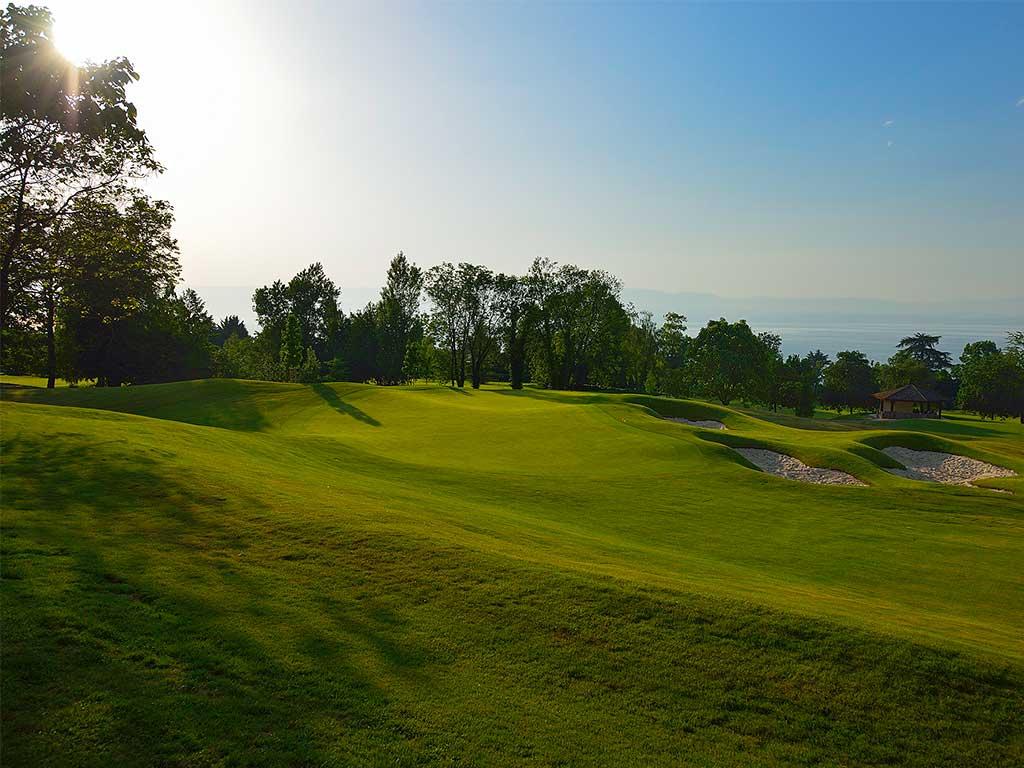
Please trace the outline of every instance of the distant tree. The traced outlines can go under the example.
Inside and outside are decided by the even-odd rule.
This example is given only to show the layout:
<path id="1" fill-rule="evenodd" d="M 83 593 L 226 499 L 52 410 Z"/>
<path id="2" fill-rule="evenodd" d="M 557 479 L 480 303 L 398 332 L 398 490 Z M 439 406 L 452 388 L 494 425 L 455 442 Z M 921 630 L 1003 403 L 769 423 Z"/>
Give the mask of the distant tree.
<path id="1" fill-rule="evenodd" d="M 1007 333 L 1007 344 L 1004 352 L 1014 363 L 1020 371 L 1024 372 L 1024 332 L 1020 331 L 1011 331 Z M 1023 392 L 1018 404 L 1018 413 L 1021 423 L 1024 424 L 1024 394 Z"/>
<path id="2" fill-rule="evenodd" d="M 875 372 L 870 362 L 864 354 L 858 351 L 844 351 L 837 354 L 836 361 L 827 367 L 824 372 L 824 379 L 826 403 L 839 410 L 845 406 L 852 415 L 854 408 L 870 408 L 872 404 L 871 396 L 876 390 Z"/>
<path id="3" fill-rule="evenodd" d="M 191 310 L 176 306 L 174 287 L 180 271 L 176 243 L 169 232 L 174 215 L 169 205 L 133 191 L 125 194 L 82 195 L 74 201 L 66 226 L 73 231 L 75 247 L 66 254 L 64 288 L 58 314 L 61 365 L 66 379 L 92 378 L 100 385 L 116 386 L 125 383 L 142 383 L 183 377 L 180 341 L 170 341 L 182 330 L 179 321 Z"/>
<path id="4" fill-rule="evenodd" d="M 379 336 L 377 330 L 376 307 L 373 303 L 350 315 L 346 325 L 344 358 L 348 367 L 351 380 L 358 382 L 378 381 L 382 375 L 378 365 Z"/>
<path id="5" fill-rule="evenodd" d="M 591 378 L 607 383 L 621 364 L 621 335 L 628 329 L 629 317 L 620 299 L 621 283 L 616 277 L 599 270 L 585 270 L 572 265 L 558 266 L 547 260 L 537 259 L 533 264 L 528 279 L 530 288 L 532 340 L 534 345 L 534 380 L 558 389 L 577 389 L 589 385 Z"/>
<path id="6" fill-rule="evenodd" d="M 294 276 L 287 284 L 277 281 L 254 292 L 253 299 L 253 308 L 261 328 L 260 334 L 265 348 L 277 359 L 281 358 L 284 326 L 288 316 L 294 316 L 298 325 L 301 349 L 311 345 L 320 359 L 329 359 L 338 353 L 338 335 L 341 319 L 337 303 L 341 290 L 327 277 L 321 263 L 314 263 Z"/>
<path id="7" fill-rule="evenodd" d="M 774 411 L 777 411 L 783 399 L 785 382 L 785 368 L 781 350 L 782 339 L 779 335 L 766 332 L 757 334 L 759 360 L 752 377 L 746 388 L 748 397 Z"/>
<path id="8" fill-rule="evenodd" d="M 290 372 L 289 376 L 293 377 L 302 364 L 304 358 L 303 353 L 301 321 L 295 314 L 289 314 L 286 319 L 282 335 L 280 358 L 282 366 Z"/>
<path id="9" fill-rule="evenodd" d="M 901 339 L 898 345 L 899 349 L 926 366 L 931 372 L 936 372 L 950 368 L 952 364 L 951 355 L 936 348 L 942 337 L 923 333 L 917 333 L 911 336 Z"/>
<path id="10" fill-rule="evenodd" d="M 530 337 L 533 348 L 532 360 L 534 368 L 532 376 L 534 381 L 550 388 L 556 386 L 557 373 L 556 330 L 555 308 L 558 297 L 562 289 L 556 263 L 546 258 L 537 257 L 533 262 L 526 278 L 529 302 L 528 325 L 531 330 Z"/>
<path id="11" fill-rule="evenodd" d="M 495 346 L 499 320 L 498 305 L 496 299 L 493 273 L 485 267 L 463 264 L 459 267 L 463 276 L 461 283 L 464 292 L 462 304 L 467 316 L 465 322 L 469 332 L 467 343 L 469 353 L 471 384 L 474 389 L 479 389 L 483 381 L 484 366 Z"/>
<path id="12" fill-rule="evenodd" d="M 957 401 L 958 406 L 963 409 L 977 412 L 984 418 L 1021 416 L 1024 397 L 1024 372 L 1013 352 L 1003 353 L 991 342 L 978 342 L 966 345 L 958 371 L 960 379 Z"/>
<path id="13" fill-rule="evenodd" d="M 449 351 L 448 378 L 452 385 L 464 386 L 466 377 L 466 362 L 470 329 L 469 324 L 470 318 L 465 306 L 468 278 L 467 265 L 461 264 L 457 270 L 451 263 L 445 262 L 429 270 L 426 276 L 426 290 L 432 304 L 429 320 L 432 335 Z"/>
<path id="14" fill-rule="evenodd" d="M 306 350 L 298 375 L 299 382 L 310 383 L 319 381 L 320 377 L 320 363 L 312 346 L 308 346 Z"/>
<path id="15" fill-rule="evenodd" d="M 761 346 L 744 319 L 732 324 L 723 318 L 710 321 L 698 334 L 693 344 L 692 359 L 697 378 L 703 390 L 726 404 L 745 391 L 757 374 L 757 366 L 762 358 Z"/>
<path id="16" fill-rule="evenodd" d="M 886 363 L 879 366 L 877 370 L 878 384 L 882 390 L 886 390 L 909 384 L 934 388 L 936 383 L 936 373 L 924 362 L 915 357 L 906 350 L 900 350 L 889 359 Z"/>
<path id="17" fill-rule="evenodd" d="M 511 388 L 520 390 L 523 385 L 526 360 L 526 351 L 529 334 L 528 318 L 530 310 L 529 286 L 526 279 L 508 275 L 499 274 L 494 277 L 494 295 L 496 330 L 508 365 Z"/>
<path id="18" fill-rule="evenodd" d="M 378 347 L 378 365 L 381 383 L 396 384 L 406 380 L 407 376 L 403 371 L 403 364 L 409 343 L 422 336 L 422 325 L 419 319 L 419 308 L 424 279 L 422 270 L 406 258 L 403 252 L 399 252 L 391 261 L 386 280 L 377 309 Z"/>
<path id="19" fill-rule="evenodd" d="M 805 369 L 805 375 L 811 377 L 814 397 L 819 399 L 824 382 L 824 371 L 830 363 L 830 357 L 819 349 L 805 355 L 803 359 L 803 365 Z"/>
<path id="20" fill-rule="evenodd" d="M 214 324 L 210 336 L 210 342 L 219 347 L 223 347 L 226 341 L 233 336 L 240 338 L 248 338 L 249 334 L 244 322 L 236 315 L 228 315 L 219 322 Z"/>
<path id="21" fill-rule="evenodd" d="M 650 389 L 657 391 L 657 379 L 655 373 L 658 357 L 658 329 L 651 313 L 644 311 L 633 311 L 625 334 L 622 340 L 624 377 L 623 385 L 630 390 L 646 390 L 649 384 Z"/>
<path id="22" fill-rule="evenodd" d="M 686 333 L 687 327 L 687 318 L 680 313 L 670 312 L 664 316 L 664 321 L 657 331 L 657 355 L 655 372 L 656 390 L 671 397 L 688 397 L 693 387 L 693 372 L 688 364 L 692 340 Z"/>
<path id="23" fill-rule="evenodd" d="M 787 356 L 780 369 L 780 404 L 786 407 L 793 408 L 795 415 L 808 418 L 813 417 L 817 398 L 817 384 L 821 359 L 818 353 L 810 353 L 803 358 L 795 354 Z"/>

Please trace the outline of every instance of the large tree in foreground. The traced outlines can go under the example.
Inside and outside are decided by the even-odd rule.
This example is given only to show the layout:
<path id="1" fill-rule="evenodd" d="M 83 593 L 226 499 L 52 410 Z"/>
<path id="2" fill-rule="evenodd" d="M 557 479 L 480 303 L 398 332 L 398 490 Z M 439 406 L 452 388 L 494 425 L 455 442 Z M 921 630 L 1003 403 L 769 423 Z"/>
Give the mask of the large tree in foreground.
<path id="1" fill-rule="evenodd" d="M 8 325 L 17 320 L 11 312 L 21 301 L 11 291 L 28 290 L 34 279 L 21 273 L 32 268 L 30 252 L 44 233 L 53 231 L 58 219 L 67 215 L 78 198 L 160 170 L 144 131 L 137 125 L 136 107 L 126 98 L 126 86 L 139 78 L 130 62 L 122 57 L 99 64 L 73 65 L 58 52 L 52 42 L 53 16 L 43 7 L 9 5 L 0 12 L 0 334 L 6 343 Z"/>

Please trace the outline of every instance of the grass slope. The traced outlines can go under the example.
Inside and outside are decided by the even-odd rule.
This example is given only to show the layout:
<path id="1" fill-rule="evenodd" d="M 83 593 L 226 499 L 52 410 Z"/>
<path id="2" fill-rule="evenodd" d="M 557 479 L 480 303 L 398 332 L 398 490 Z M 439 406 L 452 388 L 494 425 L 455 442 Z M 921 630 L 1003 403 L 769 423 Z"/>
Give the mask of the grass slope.
<path id="1" fill-rule="evenodd" d="M 1024 478 L 987 482 L 1014 494 L 916 483 L 883 472 L 885 444 L 955 450 L 1024 472 L 1024 433 L 1018 423 L 986 423 L 960 415 L 942 423 L 886 423 L 883 429 L 810 430 L 711 405 L 636 396 L 327 385 L 308 386 L 215 380 L 119 389 L 9 390 L 0 406 L 3 446 L 3 765 L 341 765 L 345 764 L 994 765 L 1024 760 L 1024 579 Z M 809 486 L 754 472 L 728 445 L 764 446 L 856 474 L 869 488 Z M 654 418 L 656 414 L 723 419 L 727 433 L 693 429 Z"/>

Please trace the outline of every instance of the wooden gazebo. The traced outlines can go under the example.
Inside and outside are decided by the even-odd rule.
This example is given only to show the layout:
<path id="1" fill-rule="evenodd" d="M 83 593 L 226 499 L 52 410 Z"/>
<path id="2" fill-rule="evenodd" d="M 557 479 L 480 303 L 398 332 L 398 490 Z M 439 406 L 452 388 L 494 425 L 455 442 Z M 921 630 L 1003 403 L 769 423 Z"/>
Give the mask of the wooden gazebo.
<path id="1" fill-rule="evenodd" d="M 943 395 L 918 385 L 910 384 L 873 394 L 874 399 L 878 400 L 878 417 L 882 419 L 926 418 L 941 418 L 942 410 L 945 399 Z"/>

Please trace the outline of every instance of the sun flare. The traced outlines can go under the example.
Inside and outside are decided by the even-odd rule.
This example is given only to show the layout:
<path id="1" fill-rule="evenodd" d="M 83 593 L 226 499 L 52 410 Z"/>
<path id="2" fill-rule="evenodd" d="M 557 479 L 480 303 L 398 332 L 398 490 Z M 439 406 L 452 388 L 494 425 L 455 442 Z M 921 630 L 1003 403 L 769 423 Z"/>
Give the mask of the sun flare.
<path id="1" fill-rule="evenodd" d="M 100 62 L 114 57 L 120 54 L 125 42 L 124 26 L 118 21 L 123 17 L 113 13 L 106 13 L 94 6 L 90 8 L 87 4 L 82 4 L 60 9 L 55 15 L 53 34 L 56 47 L 66 58 L 75 63 Z"/>

